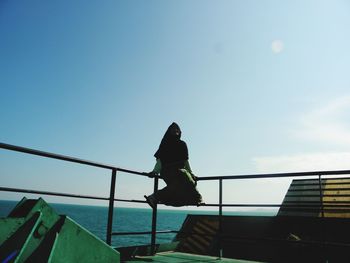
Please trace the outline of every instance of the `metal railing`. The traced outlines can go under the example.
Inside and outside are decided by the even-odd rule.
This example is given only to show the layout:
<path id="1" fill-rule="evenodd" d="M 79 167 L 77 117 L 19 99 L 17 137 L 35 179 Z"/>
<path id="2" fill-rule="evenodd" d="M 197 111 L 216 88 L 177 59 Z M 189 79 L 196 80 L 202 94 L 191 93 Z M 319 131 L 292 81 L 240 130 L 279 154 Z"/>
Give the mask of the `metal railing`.
<path id="1" fill-rule="evenodd" d="M 0 191 L 17 192 L 59 196 L 66 197 L 92 199 L 109 201 L 108 212 L 108 217 L 106 239 L 106 243 L 111 245 L 111 240 L 113 235 L 126 235 L 151 234 L 151 252 L 155 251 L 156 234 L 169 233 L 178 233 L 178 231 L 156 231 L 157 219 L 157 205 L 152 212 L 152 227 L 151 231 L 118 233 L 112 232 L 113 220 L 114 202 L 118 201 L 127 202 L 146 203 L 146 201 L 140 200 L 135 200 L 119 199 L 115 198 L 115 189 L 117 172 L 123 172 L 143 176 L 150 177 L 148 173 L 133 171 L 113 166 L 57 154 L 27 148 L 3 143 L 0 143 L 0 148 L 13 151 L 66 161 L 106 169 L 111 171 L 111 180 L 109 197 L 104 197 L 84 195 L 79 195 L 67 193 L 62 193 L 23 189 L 16 188 L 0 187 Z M 335 171 L 325 171 L 286 173 L 262 174 L 240 175 L 215 176 L 205 177 L 199 177 L 197 181 L 218 181 L 219 204 L 203 204 L 200 206 L 214 207 L 218 207 L 219 223 L 219 244 L 221 237 L 224 237 L 222 230 L 223 207 L 277 207 L 302 208 L 298 205 L 264 204 L 223 204 L 223 181 L 226 180 L 252 179 L 273 178 L 302 177 L 314 176 L 318 178 L 319 184 L 319 192 L 316 196 L 322 198 L 322 176 L 350 175 L 350 170 L 339 170 Z M 302 207 L 306 209 L 317 209 L 322 212 L 322 217 L 324 217 L 324 212 L 328 207 L 332 207 L 332 201 L 327 201 L 323 202 L 320 198 L 320 202 L 316 202 L 310 201 Z M 154 181 L 154 191 L 158 191 L 158 176 L 152 176 Z M 350 202 L 345 201 L 343 206 L 338 207 L 346 208 L 350 208 Z M 221 244 L 218 245 L 221 249 Z"/>
<path id="2" fill-rule="evenodd" d="M 110 192 L 109 197 L 90 196 L 84 195 L 79 195 L 67 193 L 60 193 L 43 191 L 24 189 L 14 188 L 0 187 L 0 191 L 17 192 L 36 194 L 59 196 L 66 197 L 81 198 L 86 199 L 105 200 L 109 200 L 108 213 L 107 229 L 106 238 L 106 243 L 111 245 L 112 231 L 113 222 L 114 202 L 117 201 L 131 202 L 146 203 L 145 201 L 137 200 L 131 200 L 115 199 L 115 193 L 116 179 L 117 171 L 122 172 L 144 176 L 148 176 L 148 174 L 146 173 L 129 170 L 113 166 L 76 158 L 32 149 L 8 144 L 0 143 L 0 148 L 13 151 L 20 152 L 28 154 L 70 162 L 106 169 L 111 171 L 111 175 Z M 155 232 L 155 224 L 152 223 L 152 232 Z M 155 244 L 155 239 L 152 238 L 152 243 L 154 247 Z M 156 211 L 153 211 L 154 216 L 156 220 Z M 153 180 L 158 183 L 158 177 Z"/>

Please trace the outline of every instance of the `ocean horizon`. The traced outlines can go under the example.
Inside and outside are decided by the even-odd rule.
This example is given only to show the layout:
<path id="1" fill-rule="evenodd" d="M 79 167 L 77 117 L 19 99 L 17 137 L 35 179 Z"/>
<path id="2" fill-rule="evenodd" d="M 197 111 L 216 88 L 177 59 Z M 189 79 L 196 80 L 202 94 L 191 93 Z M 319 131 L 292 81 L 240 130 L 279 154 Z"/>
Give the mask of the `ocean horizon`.
<path id="1" fill-rule="evenodd" d="M 104 241 L 106 240 L 106 235 L 108 211 L 108 207 L 104 206 L 72 204 L 56 203 L 48 203 L 58 214 L 67 215 L 76 222 L 87 230 L 95 235 Z M 118 206 L 114 208 L 113 223 L 113 232 L 138 232 L 151 231 L 152 217 L 152 210 L 148 208 L 135 208 Z M 194 210 L 181 210 L 165 209 L 159 208 L 157 215 L 157 230 L 180 230 L 181 227 L 188 214 L 210 214 L 217 215 L 218 211 Z M 143 234 L 144 235 L 112 236 L 112 247 L 120 247 L 140 245 L 150 244 L 151 239 L 151 235 Z M 274 216 L 277 212 L 273 210 L 256 209 L 249 211 L 233 211 L 223 212 L 224 215 L 268 216 Z M 0 200 L 0 218 L 6 217 L 9 214 L 19 201 L 7 200 Z M 157 234 L 156 243 L 167 243 L 172 241 L 176 234 L 171 233 L 165 234 Z"/>

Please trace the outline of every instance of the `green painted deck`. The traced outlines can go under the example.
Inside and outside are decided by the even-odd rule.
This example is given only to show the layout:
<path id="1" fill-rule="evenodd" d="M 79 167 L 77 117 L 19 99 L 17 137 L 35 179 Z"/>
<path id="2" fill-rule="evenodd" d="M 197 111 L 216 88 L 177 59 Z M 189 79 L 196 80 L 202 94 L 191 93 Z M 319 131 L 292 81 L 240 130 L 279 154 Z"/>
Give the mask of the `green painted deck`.
<path id="1" fill-rule="evenodd" d="M 136 262 L 141 263 L 143 262 L 148 263 L 153 262 L 158 263 L 156 262 L 169 263 L 181 263 L 202 262 L 215 262 L 219 263 L 223 262 L 224 263 L 228 262 L 233 263 L 239 263 L 258 262 L 256 261 L 250 261 L 234 259 L 222 258 L 220 259 L 216 257 L 207 256 L 191 254 L 187 253 L 173 252 L 164 252 L 160 253 L 155 254 L 157 255 L 151 256 L 138 256 L 131 260 L 125 261 L 126 262 Z"/>

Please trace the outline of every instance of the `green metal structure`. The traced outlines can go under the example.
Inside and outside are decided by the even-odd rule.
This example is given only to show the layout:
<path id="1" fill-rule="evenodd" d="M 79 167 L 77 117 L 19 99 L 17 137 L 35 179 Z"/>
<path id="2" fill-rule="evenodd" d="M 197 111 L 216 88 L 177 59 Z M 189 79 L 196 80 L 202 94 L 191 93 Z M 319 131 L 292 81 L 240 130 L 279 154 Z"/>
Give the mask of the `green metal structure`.
<path id="1" fill-rule="evenodd" d="M 34 200 L 23 198 L 15 208 L 10 213 L 7 218 L 0 219 L 0 262 L 99 262 L 120 262 L 120 256 L 118 252 L 68 217 L 63 215 L 59 215 L 41 198 Z"/>

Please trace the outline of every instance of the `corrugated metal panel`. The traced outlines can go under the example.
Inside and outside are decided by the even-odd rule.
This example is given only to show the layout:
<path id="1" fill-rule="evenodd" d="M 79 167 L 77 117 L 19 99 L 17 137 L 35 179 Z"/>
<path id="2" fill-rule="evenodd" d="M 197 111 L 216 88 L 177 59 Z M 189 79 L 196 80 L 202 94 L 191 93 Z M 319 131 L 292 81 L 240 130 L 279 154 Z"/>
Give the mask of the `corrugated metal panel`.
<path id="1" fill-rule="evenodd" d="M 323 217 L 350 218 L 350 178 L 332 178 L 330 179 L 322 179 L 320 183 L 319 179 L 293 180 L 286 194 L 281 207 L 278 213 L 278 216 L 304 216 Z"/>

